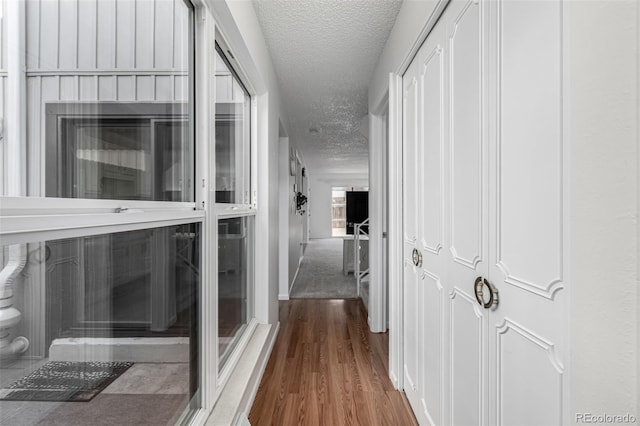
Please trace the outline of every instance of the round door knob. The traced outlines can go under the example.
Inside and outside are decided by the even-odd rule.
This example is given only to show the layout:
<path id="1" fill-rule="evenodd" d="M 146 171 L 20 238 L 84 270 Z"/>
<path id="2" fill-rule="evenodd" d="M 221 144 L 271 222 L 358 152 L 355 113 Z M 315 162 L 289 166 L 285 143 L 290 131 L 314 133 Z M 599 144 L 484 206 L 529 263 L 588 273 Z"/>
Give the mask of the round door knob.
<path id="1" fill-rule="evenodd" d="M 499 302 L 499 296 L 497 288 L 489 281 L 483 277 L 478 277 L 475 281 L 474 285 L 474 289 L 477 302 L 486 309 L 491 309 L 497 306 Z M 488 299 L 485 299 L 485 286 L 488 290 Z"/>
<path id="2" fill-rule="evenodd" d="M 412 252 L 412 260 L 415 266 L 417 267 L 421 267 L 422 265 L 422 255 L 420 251 L 416 248 L 414 248 Z"/>

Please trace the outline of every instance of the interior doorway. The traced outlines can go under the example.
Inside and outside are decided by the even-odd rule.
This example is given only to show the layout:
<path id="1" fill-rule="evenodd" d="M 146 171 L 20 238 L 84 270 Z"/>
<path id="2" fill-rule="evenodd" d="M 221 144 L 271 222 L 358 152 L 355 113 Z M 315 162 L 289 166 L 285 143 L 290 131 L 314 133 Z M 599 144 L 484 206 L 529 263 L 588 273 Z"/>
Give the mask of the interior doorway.
<path id="1" fill-rule="evenodd" d="M 353 233 L 353 229 L 354 225 L 364 222 L 369 217 L 368 208 L 368 192 L 369 188 L 361 186 L 357 187 L 332 187 L 332 207 L 331 211 L 332 215 L 332 237 L 344 237 Z"/>

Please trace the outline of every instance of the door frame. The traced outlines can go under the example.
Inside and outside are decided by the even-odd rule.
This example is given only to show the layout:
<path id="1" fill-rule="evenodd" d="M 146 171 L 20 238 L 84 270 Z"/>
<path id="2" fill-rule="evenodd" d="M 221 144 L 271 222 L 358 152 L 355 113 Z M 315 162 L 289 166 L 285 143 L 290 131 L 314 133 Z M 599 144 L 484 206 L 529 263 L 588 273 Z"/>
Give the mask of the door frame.
<path id="1" fill-rule="evenodd" d="M 384 164 L 385 159 L 388 149 L 387 127 L 389 102 L 386 95 L 377 108 L 370 114 L 369 131 L 372 142 L 369 149 L 369 211 L 371 220 L 370 225 L 369 240 L 370 259 L 380 259 L 370 263 L 370 294 L 368 306 L 369 325 L 372 332 L 385 332 L 387 328 L 387 307 L 388 303 L 386 290 L 388 285 L 384 272 L 383 263 L 387 261 L 384 254 L 384 239 L 383 235 L 384 229 L 389 227 L 384 222 L 386 218 L 384 211 L 386 207 L 385 202 L 389 194 L 384 194 L 385 188 L 385 180 L 388 180 L 388 171 Z"/>
<path id="2" fill-rule="evenodd" d="M 389 170 L 388 194 L 389 212 L 388 221 L 389 269 L 389 375 L 396 389 L 404 389 L 404 384 L 402 371 L 404 362 L 403 339 L 403 298 L 404 294 L 402 261 L 403 245 L 402 233 L 403 201 L 402 175 L 403 171 L 402 156 L 404 144 L 402 129 L 402 82 L 403 76 L 424 42 L 442 15 L 445 9 L 451 0 L 439 0 L 413 44 L 396 69 L 389 74 L 389 91 L 388 95 L 389 105 L 389 127 L 388 148 Z M 381 142 L 376 139 L 377 134 L 373 133 L 369 146 L 375 146 Z M 382 258 L 378 256 L 372 263 L 382 262 Z"/>

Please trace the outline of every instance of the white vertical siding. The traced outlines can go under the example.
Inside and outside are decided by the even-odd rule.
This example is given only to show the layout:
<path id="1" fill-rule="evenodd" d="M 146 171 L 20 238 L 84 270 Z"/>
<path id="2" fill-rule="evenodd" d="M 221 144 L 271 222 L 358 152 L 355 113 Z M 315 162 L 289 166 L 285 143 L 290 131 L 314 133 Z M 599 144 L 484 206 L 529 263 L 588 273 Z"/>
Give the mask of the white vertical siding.
<path id="1" fill-rule="evenodd" d="M 97 52 L 97 31 L 98 27 L 97 20 L 97 7 L 96 0 L 83 0 L 78 2 L 78 68 L 84 70 L 97 69 L 97 54 L 103 55 L 104 52 Z M 64 46 L 60 46 L 60 50 L 65 49 Z"/>
<path id="2" fill-rule="evenodd" d="M 117 98 L 117 77 L 113 76 L 98 76 L 98 101 L 115 101 Z"/>
<path id="3" fill-rule="evenodd" d="M 55 1 L 47 0 L 38 3 L 39 12 L 37 21 L 31 21 L 27 16 L 27 34 L 33 34 L 38 36 L 39 41 L 38 52 L 28 52 L 35 55 L 37 60 L 36 68 L 43 70 L 54 70 L 59 68 L 59 61 L 60 33 L 60 1 Z M 65 25 L 72 25 L 72 24 L 65 22 Z M 31 4 L 35 0 L 30 0 Z"/>
<path id="4" fill-rule="evenodd" d="M 169 101 L 173 99 L 173 80 L 174 80 L 173 76 L 155 76 L 155 99 L 159 101 Z"/>
<path id="5" fill-rule="evenodd" d="M 154 41 L 154 26 L 155 22 L 154 3 L 152 0 L 137 0 L 135 11 L 135 38 L 134 42 L 135 48 L 135 67 L 146 69 L 153 68 L 155 44 Z"/>
<path id="6" fill-rule="evenodd" d="M 78 84 L 79 88 L 78 93 L 78 99 L 81 101 L 98 101 L 98 76 L 78 76 Z"/>
<path id="7" fill-rule="evenodd" d="M 6 27 L 4 23 L 6 12 L 5 8 L 6 0 L 0 0 L 0 11 L 1 9 L 0 18 L 0 70 L 6 70 L 6 54 L 7 50 L 5 45 L 6 41 L 5 31 Z"/>
<path id="8" fill-rule="evenodd" d="M 117 39 L 116 23 L 117 17 L 116 0 L 99 0 L 97 3 L 97 23 L 96 32 L 97 30 L 96 40 L 97 52 L 101 52 L 97 57 L 97 63 L 96 65 L 98 69 L 111 69 L 116 68 L 116 53 Z"/>
<path id="9" fill-rule="evenodd" d="M 176 76 L 174 80 L 176 81 L 174 85 L 175 89 L 175 93 L 174 98 L 175 96 L 176 101 L 186 101 L 188 97 L 188 89 L 189 91 L 188 78 L 185 76 Z"/>
<path id="10" fill-rule="evenodd" d="M 136 100 L 141 101 L 153 101 L 155 97 L 154 82 L 154 76 L 138 76 L 136 84 Z"/>
<path id="11" fill-rule="evenodd" d="M 5 195 L 7 192 L 7 169 L 5 161 L 7 152 L 7 145 L 4 136 L 6 132 L 5 107 L 6 103 L 6 76 L 2 75 L 0 78 L 0 123 L 2 126 L 2 131 L 3 137 L 1 142 L 0 140 L 0 165 L 2 165 L 2 169 L 0 173 L 0 195 Z"/>
<path id="12" fill-rule="evenodd" d="M 126 69 L 135 67 L 135 41 L 136 37 L 135 18 L 136 10 L 135 3 L 130 0 L 116 0 L 116 35 L 112 40 L 116 45 L 116 61 L 115 68 L 122 68 Z"/>
<path id="13" fill-rule="evenodd" d="M 117 99 L 123 101 L 130 101 L 135 100 L 136 86 L 136 80 L 135 76 L 117 76 Z"/>
<path id="14" fill-rule="evenodd" d="M 189 24 L 188 19 L 186 14 L 177 13 L 177 11 L 180 6 L 174 0 L 174 8 L 176 11 L 174 14 L 174 29 L 173 33 L 174 37 L 173 46 L 174 46 L 173 53 L 174 54 L 173 65 L 176 68 L 185 69 L 188 65 L 188 52 L 184 49 L 178 48 L 188 42 L 185 37 L 189 32 L 188 26 Z"/>
<path id="15" fill-rule="evenodd" d="M 78 78 L 79 77 L 75 76 L 64 75 L 59 77 L 59 85 L 58 83 L 59 90 L 59 94 L 58 98 L 50 98 L 52 99 L 41 98 L 41 101 L 46 102 L 47 100 L 52 101 L 74 101 L 78 100 Z M 47 82 L 53 78 L 48 76 L 44 78 Z M 36 103 L 33 107 L 39 107 Z M 30 79 L 34 77 L 30 77 Z"/>
<path id="16" fill-rule="evenodd" d="M 40 31 L 37 25 L 40 15 L 40 7 L 39 3 L 33 0 L 31 0 L 26 2 L 26 20 L 30 27 L 26 33 L 26 42 L 27 56 L 26 61 L 27 69 L 39 69 L 39 59 L 38 59 L 40 39 Z"/>
<path id="17" fill-rule="evenodd" d="M 0 166 L 2 166 L 0 173 L 0 195 L 6 194 L 7 168 L 5 163 L 6 153 L 6 143 L 4 139 L 6 132 L 5 110 L 6 100 L 6 93 L 5 89 L 6 85 L 6 74 L 7 54 L 6 37 L 5 33 L 6 29 L 5 21 L 6 11 L 6 0 L 0 0 L 0 7 L 1 11 L 0 16 L 0 131 L 2 135 L 2 139 L 0 141 Z"/>
<path id="18" fill-rule="evenodd" d="M 78 44 L 79 40 L 78 27 L 78 22 L 79 0 L 61 0 L 59 4 L 59 39 L 58 64 L 61 69 L 74 69 L 78 67 Z M 29 31 L 33 28 L 31 25 Z"/>
<path id="19" fill-rule="evenodd" d="M 168 71 L 186 68 L 188 55 L 185 48 L 188 20 L 182 0 L 27 0 L 28 52 L 30 59 L 27 65 L 29 71 L 60 70 L 64 71 L 79 70 L 159 70 Z"/>
<path id="20" fill-rule="evenodd" d="M 154 40 L 154 67 L 158 69 L 169 69 L 173 67 L 173 51 L 175 47 L 173 42 L 174 38 L 174 2 L 166 1 L 154 1 L 155 9 L 154 18 L 155 26 L 154 31 L 155 35 Z"/>

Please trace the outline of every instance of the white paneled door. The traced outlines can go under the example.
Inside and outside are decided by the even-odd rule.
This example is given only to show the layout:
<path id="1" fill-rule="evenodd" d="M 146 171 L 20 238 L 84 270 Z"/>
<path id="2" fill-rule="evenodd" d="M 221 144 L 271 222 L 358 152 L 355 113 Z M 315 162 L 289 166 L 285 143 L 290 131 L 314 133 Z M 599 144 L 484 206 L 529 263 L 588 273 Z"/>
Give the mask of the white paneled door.
<path id="1" fill-rule="evenodd" d="M 562 423 L 566 315 L 563 252 L 565 209 L 562 109 L 562 5 L 560 1 L 451 1 L 403 77 L 404 293 L 404 382 L 407 395 L 420 424 L 485 425 L 549 425 Z"/>

